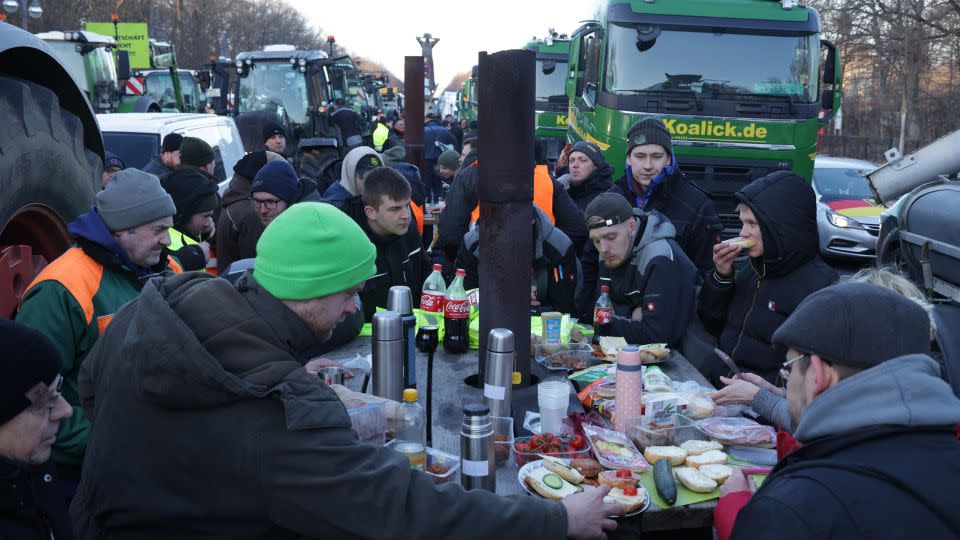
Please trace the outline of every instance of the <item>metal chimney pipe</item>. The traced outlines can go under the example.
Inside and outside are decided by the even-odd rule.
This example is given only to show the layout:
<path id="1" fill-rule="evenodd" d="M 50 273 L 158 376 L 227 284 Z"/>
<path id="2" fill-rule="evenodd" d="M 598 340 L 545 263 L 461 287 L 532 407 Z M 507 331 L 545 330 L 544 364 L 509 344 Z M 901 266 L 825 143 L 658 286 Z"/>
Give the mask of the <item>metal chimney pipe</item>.
<path id="1" fill-rule="evenodd" d="M 404 141 L 406 149 L 406 161 L 416 166 L 422 170 L 423 166 L 424 118 L 424 94 L 422 90 L 422 83 L 424 71 L 424 58 L 420 56 L 405 56 L 404 82 L 405 92 L 405 109 L 404 118 L 406 126 Z"/>

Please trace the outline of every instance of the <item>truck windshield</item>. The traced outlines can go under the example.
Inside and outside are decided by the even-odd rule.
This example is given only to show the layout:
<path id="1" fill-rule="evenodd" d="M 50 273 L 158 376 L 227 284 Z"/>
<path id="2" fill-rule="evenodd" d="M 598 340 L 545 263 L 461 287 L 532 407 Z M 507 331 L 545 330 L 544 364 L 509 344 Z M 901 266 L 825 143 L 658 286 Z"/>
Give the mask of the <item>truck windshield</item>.
<path id="1" fill-rule="evenodd" d="M 116 83 L 117 79 L 117 74 L 112 53 L 107 51 L 106 47 L 97 47 L 87 53 L 87 64 L 89 68 L 89 75 L 92 83 L 95 84 L 105 82 L 111 82 Z"/>
<path id="2" fill-rule="evenodd" d="M 706 28 L 665 25 L 659 27 L 660 33 L 648 48 L 638 46 L 638 30 L 636 25 L 611 24 L 604 87 L 609 92 L 628 95 L 643 92 L 672 91 L 693 91 L 706 97 L 726 93 L 788 97 L 802 103 L 816 101 L 819 55 L 819 40 L 817 34 L 780 34 L 760 33 L 750 30 Z"/>
<path id="3" fill-rule="evenodd" d="M 146 93 L 158 102 L 162 108 L 173 108 L 177 107 L 175 93 L 169 72 L 154 72 L 147 75 L 144 80 Z M 188 73 L 179 73 L 180 86 L 184 101 L 185 112 L 193 112 L 198 110 L 196 105 L 199 101 L 193 76 Z"/>
<path id="4" fill-rule="evenodd" d="M 562 100 L 566 100 L 565 89 L 565 84 L 567 69 L 567 62 L 548 60 L 537 60 L 536 65 L 536 100 L 546 102 Z"/>
<path id="5" fill-rule="evenodd" d="M 307 119 L 308 98 L 306 78 L 304 74 L 293 68 L 288 61 L 275 62 L 261 61 L 253 64 L 248 76 L 240 78 L 238 112 L 242 113 L 261 110 L 274 111 L 281 118 L 287 117 L 295 123 L 304 124 Z"/>
<path id="6" fill-rule="evenodd" d="M 56 40 L 45 40 L 48 45 L 57 53 L 57 58 L 66 69 L 78 87 L 87 91 L 89 91 L 83 57 L 76 50 L 77 44 L 73 42 Z"/>

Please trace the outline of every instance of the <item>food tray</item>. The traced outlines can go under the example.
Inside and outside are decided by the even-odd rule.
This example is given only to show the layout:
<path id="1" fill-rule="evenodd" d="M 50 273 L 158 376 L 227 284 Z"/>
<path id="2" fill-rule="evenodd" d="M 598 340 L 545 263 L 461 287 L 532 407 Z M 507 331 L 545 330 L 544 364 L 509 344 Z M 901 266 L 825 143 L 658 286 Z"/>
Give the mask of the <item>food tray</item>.
<path id="1" fill-rule="evenodd" d="M 534 469 L 543 467 L 543 460 L 532 461 L 524 465 L 518 472 L 518 480 L 524 491 L 530 495 L 542 498 L 539 494 L 531 490 L 524 480 L 529 473 Z M 623 517 L 634 516 L 643 512 L 649 508 L 651 501 L 650 492 L 642 484 L 637 486 L 639 492 L 642 490 L 645 495 L 646 502 L 642 507 L 630 513 L 625 514 Z M 569 464 L 570 459 L 563 459 L 564 463 Z"/>
<path id="2" fill-rule="evenodd" d="M 542 455 L 548 455 L 554 457 L 568 459 L 590 459 L 590 448 L 586 441 L 581 449 L 562 452 L 545 452 L 534 450 L 527 452 L 520 451 L 515 448 L 517 444 L 529 443 L 529 440 L 533 437 L 518 437 L 514 439 L 513 454 L 517 466 L 522 466 L 532 461 L 539 460 Z M 570 437 L 563 435 L 556 435 L 569 445 Z"/>
<path id="3" fill-rule="evenodd" d="M 427 458 L 426 463 L 427 468 L 436 463 L 439 463 L 449 468 L 447 472 L 442 474 L 435 474 L 426 469 L 424 473 L 431 477 L 436 485 L 443 484 L 457 480 L 461 462 L 459 457 L 430 447 L 426 447 Z M 384 447 L 391 448 L 396 443 L 395 439 L 387 443 Z"/>
<path id="4" fill-rule="evenodd" d="M 534 351 L 536 361 L 548 370 L 563 371 L 570 371 L 581 370 L 607 361 L 594 357 L 592 347 L 587 344 L 572 343 L 548 346 L 540 344 L 536 345 Z"/>

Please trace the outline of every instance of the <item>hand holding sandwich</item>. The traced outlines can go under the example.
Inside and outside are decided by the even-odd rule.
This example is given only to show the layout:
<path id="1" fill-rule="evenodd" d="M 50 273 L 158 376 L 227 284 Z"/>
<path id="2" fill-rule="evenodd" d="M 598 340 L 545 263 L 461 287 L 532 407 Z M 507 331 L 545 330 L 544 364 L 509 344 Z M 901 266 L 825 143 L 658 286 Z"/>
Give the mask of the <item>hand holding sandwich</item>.
<path id="1" fill-rule="evenodd" d="M 602 485 L 598 488 L 586 487 L 584 491 L 564 498 L 562 502 L 566 510 L 568 527 L 567 537 L 572 539 L 579 540 L 592 540 L 607 539 L 606 532 L 616 530 L 617 522 L 607 516 L 615 516 L 625 514 L 622 505 L 604 503 L 603 499 L 610 492 L 610 486 Z"/>
<path id="2" fill-rule="evenodd" d="M 756 245 L 755 241 L 749 238 L 738 237 L 714 245 L 713 250 L 713 259 L 718 277 L 733 277 L 733 272 L 732 264 L 742 249 L 749 249 Z"/>

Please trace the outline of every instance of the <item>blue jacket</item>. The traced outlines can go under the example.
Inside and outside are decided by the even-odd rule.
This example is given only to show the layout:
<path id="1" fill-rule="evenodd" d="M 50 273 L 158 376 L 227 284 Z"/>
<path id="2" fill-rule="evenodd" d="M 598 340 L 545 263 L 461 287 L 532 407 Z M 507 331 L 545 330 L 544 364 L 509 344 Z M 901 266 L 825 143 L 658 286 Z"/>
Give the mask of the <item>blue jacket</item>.
<path id="1" fill-rule="evenodd" d="M 459 151 L 456 139 L 451 132 L 435 121 L 431 121 L 424 125 L 424 144 L 423 148 L 424 156 L 424 160 L 432 161 L 436 161 L 444 150 L 435 144 L 438 142 L 445 145 L 451 145 L 455 150 Z"/>

